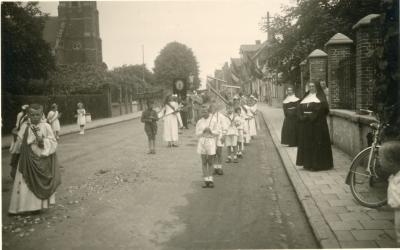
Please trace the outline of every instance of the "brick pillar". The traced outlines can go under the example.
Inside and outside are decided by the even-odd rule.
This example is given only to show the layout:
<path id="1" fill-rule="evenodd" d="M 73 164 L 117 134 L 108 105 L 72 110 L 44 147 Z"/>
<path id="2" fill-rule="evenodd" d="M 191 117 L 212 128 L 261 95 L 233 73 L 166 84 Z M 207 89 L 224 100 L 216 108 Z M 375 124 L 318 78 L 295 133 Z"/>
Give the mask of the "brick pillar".
<path id="1" fill-rule="evenodd" d="M 363 109 L 368 108 L 373 105 L 373 95 L 374 83 L 375 67 L 373 61 L 370 57 L 377 44 L 381 43 L 380 42 L 379 26 L 374 22 L 370 21 L 380 16 L 376 14 L 371 14 L 361 19 L 356 25 L 352 26 L 356 33 L 356 109 Z"/>
<path id="2" fill-rule="evenodd" d="M 353 74 L 352 60 L 353 56 L 353 42 L 350 38 L 340 33 L 336 33 L 325 45 L 328 56 L 328 79 L 327 83 L 329 88 L 329 101 L 331 108 L 351 109 L 354 98 L 354 84 L 350 81 L 354 81 L 352 76 Z"/>
<path id="3" fill-rule="evenodd" d="M 309 66 L 309 76 L 310 82 L 317 82 L 320 80 L 325 80 L 326 82 L 326 77 L 327 59 L 327 55 L 324 51 L 317 49 L 316 49 L 308 56 Z"/>

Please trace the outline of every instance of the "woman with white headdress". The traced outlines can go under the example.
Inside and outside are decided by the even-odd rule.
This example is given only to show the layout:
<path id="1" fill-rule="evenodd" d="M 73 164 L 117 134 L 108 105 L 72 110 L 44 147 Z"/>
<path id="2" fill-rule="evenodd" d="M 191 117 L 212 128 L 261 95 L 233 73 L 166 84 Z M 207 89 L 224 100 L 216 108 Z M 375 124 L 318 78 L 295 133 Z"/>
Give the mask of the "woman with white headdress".
<path id="1" fill-rule="evenodd" d="M 281 135 L 281 144 L 288 145 L 291 147 L 296 146 L 297 146 L 297 122 L 298 124 L 297 117 L 297 111 L 299 103 L 299 98 L 296 97 L 293 91 L 293 87 L 288 87 L 287 90 L 287 97 L 284 99 L 283 104 L 284 116 L 285 116 L 282 128 Z"/>
<path id="2" fill-rule="evenodd" d="M 315 171 L 333 169 L 333 161 L 330 137 L 326 117 L 329 113 L 329 108 L 326 97 L 319 83 L 309 82 L 309 90 L 300 102 L 297 114 L 299 121 L 299 135 L 296 165 L 303 166 L 305 170 Z"/>

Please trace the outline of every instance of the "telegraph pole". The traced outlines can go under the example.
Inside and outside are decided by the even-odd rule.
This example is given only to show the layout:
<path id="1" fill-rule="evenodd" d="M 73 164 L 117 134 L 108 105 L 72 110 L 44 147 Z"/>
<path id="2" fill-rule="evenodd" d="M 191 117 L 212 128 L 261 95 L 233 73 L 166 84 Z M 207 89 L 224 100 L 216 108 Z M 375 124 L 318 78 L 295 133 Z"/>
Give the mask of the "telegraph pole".
<path id="1" fill-rule="evenodd" d="M 144 83 L 145 81 L 145 70 L 144 55 L 144 45 L 142 45 L 142 64 L 143 68 L 142 73 L 142 79 Z"/>

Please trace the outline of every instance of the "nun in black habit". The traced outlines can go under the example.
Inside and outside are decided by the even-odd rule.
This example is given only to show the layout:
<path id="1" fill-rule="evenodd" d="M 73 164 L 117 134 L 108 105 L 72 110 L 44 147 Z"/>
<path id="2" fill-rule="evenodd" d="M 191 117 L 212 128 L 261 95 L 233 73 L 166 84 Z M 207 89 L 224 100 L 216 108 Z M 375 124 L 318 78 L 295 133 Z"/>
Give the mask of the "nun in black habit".
<path id="1" fill-rule="evenodd" d="M 326 170 L 333 168 L 333 161 L 331 145 L 329 132 L 326 117 L 329 113 L 329 109 L 326 97 L 320 85 L 317 83 L 309 82 L 309 90 L 300 102 L 298 110 L 299 126 L 299 138 L 296 164 L 299 166 L 303 166 L 305 169 L 313 171 Z"/>
<path id="2" fill-rule="evenodd" d="M 299 102 L 299 98 L 296 97 L 293 91 L 293 87 L 288 87 L 287 90 L 287 97 L 284 99 L 283 104 L 284 116 L 285 116 L 282 128 L 281 135 L 281 144 L 288 145 L 291 147 L 296 146 L 297 146 L 297 128 L 298 130 L 297 122 L 298 118 L 297 115 L 297 111 Z"/>

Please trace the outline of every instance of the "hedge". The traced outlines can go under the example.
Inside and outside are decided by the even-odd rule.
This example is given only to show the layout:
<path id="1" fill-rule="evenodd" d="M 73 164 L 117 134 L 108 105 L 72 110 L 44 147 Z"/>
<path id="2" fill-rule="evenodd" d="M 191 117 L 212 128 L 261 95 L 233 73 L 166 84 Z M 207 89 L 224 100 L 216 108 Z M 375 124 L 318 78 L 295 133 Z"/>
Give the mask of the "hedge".
<path id="1" fill-rule="evenodd" d="M 96 119 L 110 117 L 107 95 L 103 94 L 83 95 L 74 95 L 68 96 L 64 95 L 48 96 L 28 96 L 4 94 L 2 96 L 2 134 L 9 134 L 15 125 L 17 115 L 20 110 L 22 105 L 27 104 L 37 103 L 44 106 L 44 111 L 46 116 L 50 109 L 52 103 L 57 103 L 59 112 L 62 113 L 60 120 L 61 125 L 72 124 L 76 122 L 75 114 L 76 112 L 78 102 L 82 102 L 86 111 L 87 112 L 91 113 L 92 119 Z"/>

